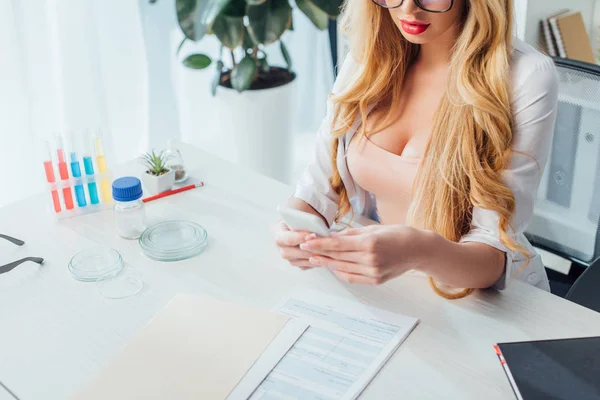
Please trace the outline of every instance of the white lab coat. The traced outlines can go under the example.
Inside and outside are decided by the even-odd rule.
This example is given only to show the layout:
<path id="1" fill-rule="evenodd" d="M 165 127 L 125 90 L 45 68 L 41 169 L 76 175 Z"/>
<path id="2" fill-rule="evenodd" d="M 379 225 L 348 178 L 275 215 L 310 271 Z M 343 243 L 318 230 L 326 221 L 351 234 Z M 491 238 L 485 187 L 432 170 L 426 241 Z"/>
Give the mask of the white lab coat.
<path id="1" fill-rule="evenodd" d="M 554 129 L 558 98 L 558 77 L 553 61 L 516 38 L 512 58 L 512 105 L 514 120 L 513 152 L 509 166 L 503 173 L 503 181 L 512 191 L 516 201 L 516 208 L 510 224 L 511 228 L 510 235 L 527 248 L 532 256 L 528 265 L 524 269 L 525 258 L 521 253 L 508 250 L 499 239 L 498 214 L 492 211 L 478 208 L 473 209 L 471 229 L 460 241 L 485 243 L 506 253 L 506 269 L 503 278 L 495 284 L 495 288 L 504 289 L 512 277 L 549 291 L 549 283 L 540 257 L 523 234 L 531 220 L 538 187 L 550 150 Z M 332 138 L 330 134 L 333 106 L 328 101 L 327 114 L 318 132 L 314 157 L 307 167 L 297 185 L 293 196 L 307 202 L 331 224 L 338 210 L 339 198 L 330 186 L 329 179 L 332 173 L 330 159 Z M 355 183 L 347 167 L 346 154 L 350 142 L 361 121 L 356 121 L 355 125 L 338 141 L 337 166 L 356 214 L 371 218 L 375 216 L 375 198 Z M 361 67 L 348 55 L 342 66 L 333 89 L 333 93 L 340 93 L 356 76 Z"/>

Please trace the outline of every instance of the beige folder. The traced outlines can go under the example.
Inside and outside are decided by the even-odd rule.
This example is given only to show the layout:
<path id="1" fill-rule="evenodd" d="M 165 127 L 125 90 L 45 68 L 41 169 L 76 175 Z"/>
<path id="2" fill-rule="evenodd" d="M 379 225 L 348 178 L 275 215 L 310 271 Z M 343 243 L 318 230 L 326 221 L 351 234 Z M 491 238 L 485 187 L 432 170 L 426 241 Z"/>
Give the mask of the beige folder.
<path id="1" fill-rule="evenodd" d="M 244 307 L 194 295 L 178 295 L 128 344 L 95 376 L 71 399 L 84 400 L 163 400 L 168 399 L 221 400 L 225 399 L 289 320 L 287 316 Z"/>

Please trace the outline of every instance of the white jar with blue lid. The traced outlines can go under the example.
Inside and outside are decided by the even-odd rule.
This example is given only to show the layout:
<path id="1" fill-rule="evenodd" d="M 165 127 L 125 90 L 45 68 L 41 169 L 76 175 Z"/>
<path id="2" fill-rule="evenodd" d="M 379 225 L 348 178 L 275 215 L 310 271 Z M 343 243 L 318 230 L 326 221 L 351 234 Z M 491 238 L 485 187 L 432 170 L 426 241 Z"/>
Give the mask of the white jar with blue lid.
<path id="1" fill-rule="evenodd" d="M 142 234 L 146 228 L 146 221 L 144 204 L 142 200 L 143 192 L 141 183 L 139 179 L 134 177 L 122 177 L 114 181 L 112 185 L 112 194 L 115 201 L 114 208 L 114 218 L 117 232 L 122 237 L 128 239 L 138 239 Z"/>

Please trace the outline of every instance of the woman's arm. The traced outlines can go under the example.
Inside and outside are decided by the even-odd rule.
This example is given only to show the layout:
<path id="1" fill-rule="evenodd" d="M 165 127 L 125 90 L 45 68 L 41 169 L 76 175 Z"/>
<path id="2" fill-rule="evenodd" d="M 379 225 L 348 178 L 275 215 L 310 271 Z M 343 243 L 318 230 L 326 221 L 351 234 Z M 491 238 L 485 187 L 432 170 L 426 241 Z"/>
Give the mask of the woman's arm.
<path id="1" fill-rule="evenodd" d="M 333 174 L 332 153 L 334 140 L 331 135 L 332 122 L 334 113 L 334 106 L 328 99 L 326 116 L 322 122 L 317 134 L 312 159 L 305 169 L 288 204 L 293 207 L 322 217 L 328 226 L 331 226 L 339 208 L 340 197 L 331 187 L 330 180 Z M 358 70 L 358 66 L 349 53 L 343 63 L 332 90 L 332 94 L 339 94 L 355 76 Z"/>
<path id="2" fill-rule="evenodd" d="M 558 100 L 558 79 L 554 62 L 549 58 L 537 55 L 531 59 L 523 58 L 515 68 L 513 79 L 513 97 L 512 106 L 514 115 L 512 153 L 509 165 L 502 173 L 502 180 L 511 191 L 515 199 L 515 209 L 511 218 L 507 234 L 524 248 L 528 245 L 525 241 L 521 241 L 533 215 L 538 189 L 550 151 L 554 132 Z M 462 245 L 472 244 L 487 247 L 491 250 L 497 249 L 505 254 L 505 273 L 494 286 L 502 290 L 532 255 L 528 256 L 506 247 L 500 240 L 499 217 L 494 211 L 474 207 L 472 214 L 471 229 L 460 241 Z"/>
<path id="3" fill-rule="evenodd" d="M 331 134 L 331 126 L 333 115 L 333 104 L 328 100 L 327 105 L 327 113 L 322 122 L 316 137 L 315 147 L 312 160 L 305 169 L 292 196 L 288 199 L 287 206 L 319 216 L 330 227 L 339 209 L 339 196 L 332 188 L 329 180 L 332 175 L 332 152 L 333 140 Z M 299 245 L 305 242 L 308 232 L 292 232 L 282 221 L 276 226 L 275 241 L 280 250 L 282 257 L 290 262 L 290 264 L 304 269 L 312 267 L 308 260 L 311 254 L 300 249 Z M 357 69 L 357 65 L 349 54 L 345 60 L 340 70 L 332 91 L 334 94 L 340 92 L 354 75 Z"/>
<path id="4" fill-rule="evenodd" d="M 508 168 L 503 171 L 503 181 L 512 192 L 515 199 L 515 210 L 510 222 L 509 236 L 517 241 L 528 225 L 532 216 L 538 188 L 550 149 L 554 130 L 558 96 L 556 71 L 552 60 L 548 58 L 541 59 L 537 56 L 532 60 L 520 60 L 521 64 L 515 66 L 516 76 L 513 76 L 513 99 L 514 127 L 513 152 Z M 494 212 L 474 207 L 470 232 L 461 239 L 461 243 L 450 242 L 440 237 L 433 237 L 428 247 L 432 250 L 429 262 L 424 264 L 422 269 L 435 279 L 455 287 L 484 288 L 496 284 L 500 288 L 505 287 L 508 280 L 518 269 L 516 259 L 526 259 L 520 254 L 507 248 L 499 239 L 498 215 Z"/>
<path id="5" fill-rule="evenodd" d="M 439 235 L 432 232 L 420 232 L 423 236 L 423 243 L 419 253 L 424 256 L 418 264 L 418 269 L 440 282 L 452 287 L 477 289 L 490 287 L 500 280 L 505 271 L 506 259 L 506 253 L 488 245 L 480 243 L 457 243 L 449 241 Z"/>
<path id="6" fill-rule="evenodd" d="M 313 253 L 309 260 L 312 266 L 328 267 L 341 278 L 352 283 L 379 284 L 394 278 L 410 270 L 419 270 L 431 276 L 436 280 L 452 287 L 485 288 L 489 287 L 499 280 L 504 271 L 505 253 L 492 247 L 479 243 L 467 243 L 463 244 L 451 242 L 434 232 L 421 230 L 403 225 L 374 225 L 363 228 L 346 230 L 327 238 L 319 238 L 309 235 L 307 242 L 300 245 L 301 250 Z"/>

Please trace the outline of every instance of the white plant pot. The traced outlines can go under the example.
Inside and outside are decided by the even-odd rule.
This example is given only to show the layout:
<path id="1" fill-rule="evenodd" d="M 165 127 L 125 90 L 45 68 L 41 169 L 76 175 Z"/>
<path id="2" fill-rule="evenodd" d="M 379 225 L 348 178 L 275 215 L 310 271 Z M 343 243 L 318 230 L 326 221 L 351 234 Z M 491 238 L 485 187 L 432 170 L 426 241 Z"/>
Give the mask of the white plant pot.
<path id="1" fill-rule="evenodd" d="M 273 89 L 253 90 L 239 93 L 232 89 L 219 87 L 215 98 L 217 119 L 219 125 L 215 132 L 205 132 L 204 135 L 211 135 L 213 139 L 207 149 L 226 159 L 252 169 L 282 182 L 287 182 L 290 175 L 292 159 L 291 148 L 295 90 L 295 80 L 290 83 Z"/>
<path id="2" fill-rule="evenodd" d="M 151 195 L 158 194 L 172 189 L 174 184 L 175 178 L 175 170 L 171 170 L 167 173 L 159 176 L 155 176 L 147 173 L 142 174 L 142 179 L 143 185 L 147 192 Z"/>

